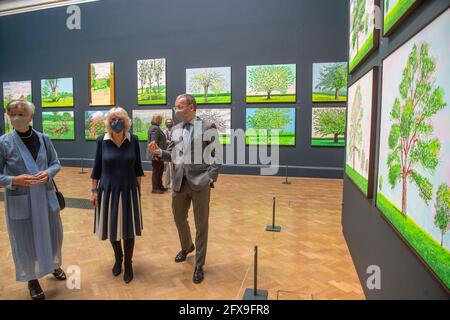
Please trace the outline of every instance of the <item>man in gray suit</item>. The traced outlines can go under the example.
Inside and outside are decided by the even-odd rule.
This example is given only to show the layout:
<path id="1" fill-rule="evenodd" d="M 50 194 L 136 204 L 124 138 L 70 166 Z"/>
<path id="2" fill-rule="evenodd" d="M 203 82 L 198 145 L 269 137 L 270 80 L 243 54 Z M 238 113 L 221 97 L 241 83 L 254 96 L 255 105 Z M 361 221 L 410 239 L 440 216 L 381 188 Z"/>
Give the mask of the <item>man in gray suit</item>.
<path id="1" fill-rule="evenodd" d="M 148 145 L 148 150 L 162 159 L 173 163 L 172 198 L 172 209 L 180 240 L 181 250 L 175 258 L 175 262 L 185 261 L 188 254 L 196 249 L 195 266 L 193 277 L 193 283 L 201 283 L 204 278 L 203 267 L 205 263 L 207 247 L 210 191 L 217 179 L 221 164 L 220 154 L 215 154 L 220 151 L 220 145 L 218 133 L 215 124 L 201 119 L 196 116 L 196 102 L 194 96 L 183 94 L 177 97 L 174 108 L 177 119 L 181 121 L 173 127 L 172 139 L 166 150 L 162 150 L 154 141 Z M 195 246 L 192 241 L 188 220 L 188 212 L 192 201 L 196 229 Z"/>

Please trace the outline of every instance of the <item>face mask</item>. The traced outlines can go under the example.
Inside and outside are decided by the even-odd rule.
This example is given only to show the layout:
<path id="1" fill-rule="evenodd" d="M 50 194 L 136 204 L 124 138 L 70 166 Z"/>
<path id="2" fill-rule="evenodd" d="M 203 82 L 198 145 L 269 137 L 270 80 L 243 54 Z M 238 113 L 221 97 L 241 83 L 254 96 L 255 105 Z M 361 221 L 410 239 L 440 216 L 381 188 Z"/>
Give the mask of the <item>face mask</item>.
<path id="1" fill-rule="evenodd" d="M 171 124 L 167 124 L 166 127 L 170 129 L 174 126 L 173 125 L 171 122 Z"/>
<path id="2" fill-rule="evenodd" d="M 176 109 L 175 111 L 175 115 L 178 120 L 184 122 L 188 121 L 187 120 L 188 115 L 188 111 L 185 109 Z"/>
<path id="3" fill-rule="evenodd" d="M 109 123 L 112 129 L 115 133 L 120 133 L 124 128 L 124 121 L 122 120 L 113 120 Z"/>
<path id="4" fill-rule="evenodd" d="M 11 116 L 10 119 L 12 126 L 16 129 L 23 129 L 28 128 L 29 124 L 29 120 L 27 119 L 23 116 Z"/>

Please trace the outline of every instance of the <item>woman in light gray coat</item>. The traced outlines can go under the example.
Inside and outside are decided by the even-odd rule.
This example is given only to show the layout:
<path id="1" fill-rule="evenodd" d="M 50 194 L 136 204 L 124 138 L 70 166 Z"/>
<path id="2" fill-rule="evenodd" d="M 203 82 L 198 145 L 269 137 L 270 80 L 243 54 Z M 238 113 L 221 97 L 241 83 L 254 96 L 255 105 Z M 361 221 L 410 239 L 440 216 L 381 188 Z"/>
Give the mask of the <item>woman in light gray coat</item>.
<path id="1" fill-rule="evenodd" d="M 59 280 L 65 280 L 66 276 L 61 268 L 61 252 L 63 233 L 59 205 L 52 180 L 61 168 L 56 152 L 49 137 L 33 129 L 29 125 L 33 118 L 35 108 L 33 104 L 27 101 L 17 100 L 9 103 L 6 111 L 14 130 L 7 134 L 0 137 L 0 186 L 5 188 L 6 219 L 13 257 L 15 265 L 17 281 L 28 281 L 28 286 L 31 298 L 35 300 L 45 299 L 45 295 L 40 286 L 38 279 L 50 273 Z"/>

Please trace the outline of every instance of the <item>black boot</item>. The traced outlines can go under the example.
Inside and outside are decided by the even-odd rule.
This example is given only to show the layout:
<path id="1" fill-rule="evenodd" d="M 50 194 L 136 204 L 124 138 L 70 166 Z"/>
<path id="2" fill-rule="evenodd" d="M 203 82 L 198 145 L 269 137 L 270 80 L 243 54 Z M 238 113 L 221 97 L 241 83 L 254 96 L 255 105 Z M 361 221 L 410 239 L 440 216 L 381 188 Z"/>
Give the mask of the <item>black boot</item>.
<path id="1" fill-rule="evenodd" d="M 112 273 L 114 276 L 118 276 L 121 273 L 122 269 L 123 253 L 120 241 L 111 241 L 111 244 L 113 248 L 115 257 L 115 263 L 112 269 Z"/>
<path id="2" fill-rule="evenodd" d="M 134 246 L 135 241 L 133 237 L 132 239 L 128 239 L 124 240 L 124 246 L 125 258 L 124 265 L 125 269 L 124 276 L 124 282 L 127 283 L 131 282 L 133 279 L 133 274 L 132 261 Z"/>
<path id="3" fill-rule="evenodd" d="M 28 282 L 28 287 L 30 294 L 31 299 L 34 300 L 45 300 L 46 298 L 44 293 L 40 285 L 38 280 L 31 280 L 29 281 Z"/>

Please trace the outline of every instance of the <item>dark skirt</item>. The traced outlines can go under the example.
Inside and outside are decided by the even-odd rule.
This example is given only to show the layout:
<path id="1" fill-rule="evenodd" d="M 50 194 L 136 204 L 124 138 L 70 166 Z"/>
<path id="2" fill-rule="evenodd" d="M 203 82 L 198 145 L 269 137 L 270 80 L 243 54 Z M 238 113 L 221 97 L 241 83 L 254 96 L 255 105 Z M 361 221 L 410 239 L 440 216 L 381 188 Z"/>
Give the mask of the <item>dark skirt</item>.
<path id="1" fill-rule="evenodd" d="M 130 239 L 136 236 L 140 236 L 143 228 L 141 207 L 140 192 L 137 185 L 130 185 L 126 186 L 122 185 L 107 185 L 105 186 L 100 186 L 98 194 L 98 205 L 95 209 L 94 232 L 100 240 L 110 239 L 112 241 L 119 241 L 123 239 Z"/>

